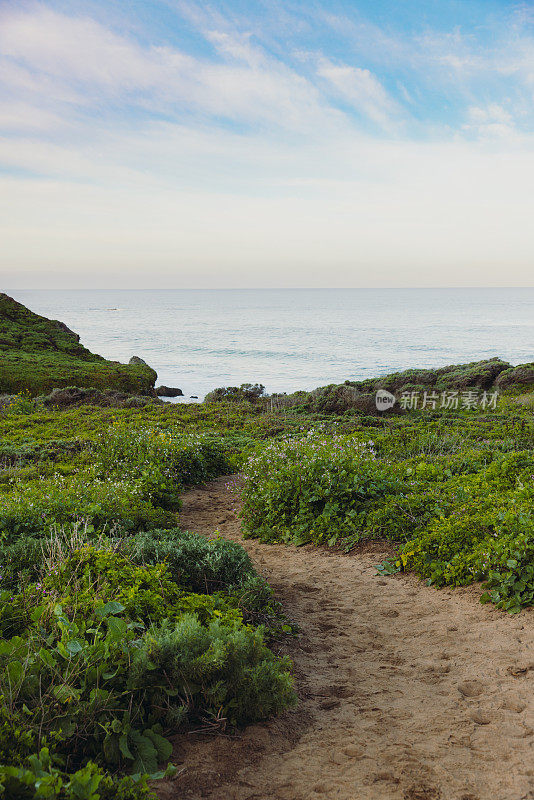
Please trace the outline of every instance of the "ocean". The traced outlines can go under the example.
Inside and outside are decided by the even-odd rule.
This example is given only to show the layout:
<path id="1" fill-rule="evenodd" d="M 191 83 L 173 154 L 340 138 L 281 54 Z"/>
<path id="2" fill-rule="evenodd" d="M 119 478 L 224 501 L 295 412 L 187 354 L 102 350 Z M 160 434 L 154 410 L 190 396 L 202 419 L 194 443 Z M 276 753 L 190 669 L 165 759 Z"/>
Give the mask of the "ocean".
<path id="1" fill-rule="evenodd" d="M 24 290 L 7 292 L 39 314 L 61 320 L 80 335 L 83 345 L 107 358 L 127 362 L 132 355 L 139 355 L 158 371 L 158 382 L 183 389 L 186 401 L 192 394 L 201 398 L 213 387 L 261 382 L 269 393 L 307 389 L 347 379 L 361 379 L 413 367 L 436 367 L 500 356 L 514 364 L 534 361 L 534 289 L 503 288 L 463 289 L 401 289 L 173 290 Z"/>

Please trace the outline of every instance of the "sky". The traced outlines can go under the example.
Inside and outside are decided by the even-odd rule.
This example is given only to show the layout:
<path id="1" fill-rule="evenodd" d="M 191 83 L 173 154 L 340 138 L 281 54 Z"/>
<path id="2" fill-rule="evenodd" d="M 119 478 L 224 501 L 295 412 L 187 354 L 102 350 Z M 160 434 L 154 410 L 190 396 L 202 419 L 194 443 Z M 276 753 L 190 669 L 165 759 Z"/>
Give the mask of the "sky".
<path id="1" fill-rule="evenodd" d="M 493 0 L 340 0 L 291 2 L 236 0 L 197 3 L 184 0 L 52 0 L 43 2 L 0 0 L 0 280 L 5 288 L 134 288 L 534 286 L 534 3 Z"/>

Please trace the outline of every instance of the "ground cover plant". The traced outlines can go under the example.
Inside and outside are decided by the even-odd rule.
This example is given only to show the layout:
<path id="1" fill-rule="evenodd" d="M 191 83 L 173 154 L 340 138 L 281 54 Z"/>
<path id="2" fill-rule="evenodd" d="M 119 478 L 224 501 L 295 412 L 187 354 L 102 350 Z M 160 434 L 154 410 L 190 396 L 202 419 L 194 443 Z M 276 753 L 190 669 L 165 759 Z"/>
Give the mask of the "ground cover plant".
<path id="1" fill-rule="evenodd" d="M 101 536 L 94 543 L 87 529 L 43 542 L 42 567 L 32 582 L 26 570 L 17 587 L 0 591 L 0 691 L 2 712 L 28 747 L 13 761 L 12 748 L 16 737 L 6 737 L 5 767 L 0 767 L 0 782 L 23 791 L 25 778 L 13 768 L 30 775 L 35 759 L 24 752 L 47 753 L 63 784 L 84 769 L 103 770 L 112 775 L 118 770 L 156 777 L 159 764 L 168 762 L 172 749 L 166 735 L 191 724 L 225 727 L 262 719 L 295 703 L 288 661 L 277 657 L 265 645 L 263 628 L 246 624 L 239 603 L 242 587 L 254 573 L 250 564 L 245 574 L 230 569 L 231 555 L 217 559 L 218 540 L 205 545 L 205 561 L 220 590 L 215 594 L 190 592 L 191 578 L 162 562 L 149 563 L 143 548 L 120 550 L 117 541 Z M 168 544 L 167 551 L 179 547 L 180 531 L 159 533 L 159 540 Z M 246 562 L 237 544 L 234 549 L 239 564 Z M 40 796 L 36 780 L 29 796 Z M 124 784 L 135 797 L 133 783 Z"/>
<path id="2" fill-rule="evenodd" d="M 160 776 L 172 751 L 168 735 L 192 726 L 217 730 L 262 719 L 295 704 L 288 660 L 274 655 L 266 642 L 292 630 L 270 589 L 256 573 L 243 548 L 216 536 L 209 540 L 176 528 L 176 513 L 184 487 L 236 469 L 241 438 L 227 440 L 218 428 L 196 433 L 167 412 L 151 416 L 138 409 L 117 416 L 97 408 L 42 412 L 13 402 L 3 410 L 0 473 L 0 796 L 130 800 L 154 796 L 143 775 Z"/>
<path id="3" fill-rule="evenodd" d="M 244 534 L 268 541 L 338 545 L 349 551 L 362 540 L 370 538 L 388 539 L 398 547 L 398 555 L 379 567 L 385 575 L 409 568 L 434 585 L 465 585 L 478 581 L 483 583 L 482 601 L 495 603 L 499 608 L 513 612 L 534 603 L 534 569 L 531 561 L 534 550 L 533 508 L 534 488 L 534 428 L 531 413 L 518 411 L 512 401 L 504 401 L 502 409 L 494 414 L 438 412 L 414 413 L 390 420 L 385 427 L 327 436 L 321 431 L 285 437 L 258 448 L 246 464 L 243 503 Z"/>

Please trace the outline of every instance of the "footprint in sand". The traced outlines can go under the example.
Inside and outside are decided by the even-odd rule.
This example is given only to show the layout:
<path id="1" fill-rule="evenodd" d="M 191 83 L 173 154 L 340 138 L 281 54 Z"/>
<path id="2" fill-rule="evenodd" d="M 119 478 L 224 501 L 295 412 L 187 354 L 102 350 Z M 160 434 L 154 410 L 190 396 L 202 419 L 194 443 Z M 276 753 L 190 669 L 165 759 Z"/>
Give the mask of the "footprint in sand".
<path id="1" fill-rule="evenodd" d="M 466 698 L 478 697 L 483 693 L 484 689 L 484 685 L 481 681 L 477 679 L 471 680 L 466 680 L 458 684 L 457 688 L 461 695 Z"/>
<path id="2" fill-rule="evenodd" d="M 331 710 L 340 706 L 340 701 L 336 698 L 329 698 L 324 700 L 319 704 L 319 708 L 326 711 Z"/>
<path id="3" fill-rule="evenodd" d="M 515 712 L 516 713 L 520 713 L 524 711 L 526 707 L 527 703 L 519 697 L 510 695 L 503 700 L 502 707 L 503 709 Z"/>
<path id="4" fill-rule="evenodd" d="M 320 630 L 324 632 L 328 632 L 334 630 L 337 626 L 334 624 L 330 622 L 319 622 L 318 626 Z"/>
<path id="5" fill-rule="evenodd" d="M 294 588 L 299 591 L 306 593 L 313 593 L 321 591 L 321 587 L 313 585 L 300 583 L 295 583 Z"/>
<path id="6" fill-rule="evenodd" d="M 489 725 L 493 719 L 491 713 L 478 709 L 471 714 L 471 719 L 478 725 Z"/>

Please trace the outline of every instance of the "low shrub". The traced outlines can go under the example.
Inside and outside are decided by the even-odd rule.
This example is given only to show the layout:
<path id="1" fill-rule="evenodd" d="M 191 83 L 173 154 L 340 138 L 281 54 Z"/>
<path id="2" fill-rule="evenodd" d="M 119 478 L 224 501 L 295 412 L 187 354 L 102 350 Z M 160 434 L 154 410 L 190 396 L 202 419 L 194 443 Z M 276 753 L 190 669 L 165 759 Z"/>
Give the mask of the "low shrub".
<path id="1" fill-rule="evenodd" d="M 223 443 L 204 437 L 184 434 L 176 429 L 168 428 L 161 430 L 155 427 L 132 428 L 117 422 L 106 433 L 99 436 L 94 445 L 94 467 L 97 475 L 102 478 L 112 476 L 140 482 L 154 504 L 171 509 L 179 507 L 179 495 L 185 485 L 202 483 L 233 470 Z"/>
<path id="2" fill-rule="evenodd" d="M 17 767 L 17 774 L 9 772 L 10 780 L 31 780 L 24 757 L 29 747 L 34 753 L 51 744 L 62 769 L 71 774 L 87 766 L 91 759 L 101 766 L 155 775 L 159 764 L 168 760 L 172 749 L 165 734 L 191 722 L 215 726 L 236 725 L 263 718 L 295 703 L 288 661 L 277 657 L 265 646 L 263 630 L 245 624 L 236 598 L 187 592 L 177 586 L 165 564 L 139 565 L 113 550 L 111 541 L 101 541 L 99 547 L 86 545 L 53 563 L 49 560 L 39 582 L 24 586 L 20 592 L 0 591 L 0 619 L 2 630 L 0 657 L 0 716 L 16 721 L 10 766 Z M 65 780 L 54 773 L 54 780 Z"/>
<path id="3" fill-rule="evenodd" d="M 242 402 L 257 403 L 265 394 L 265 388 L 263 384 L 257 384 L 243 383 L 239 387 L 233 386 L 216 388 L 207 394 L 204 402 L 211 403 L 223 401 L 236 402 L 240 403 Z"/>
<path id="4" fill-rule="evenodd" d="M 309 542 L 333 544 L 358 530 L 360 510 L 365 502 L 393 492 L 396 484 L 390 464 L 376 460 L 372 442 L 362 441 L 353 436 L 334 435 L 329 437 L 321 433 L 310 432 L 306 437 L 271 442 L 249 459 L 244 486 L 243 516 L 246 535 L 259 537 L 263 541 L 291 541 L 297 544 Z"/>
<path id="5" fill-rule="evenodd" d="M 173 579 L 180 586 L 191 591 L 208 593 L 241 584 L 245 580 L 255 574 L 248 553 L 238 544 L 219 537 L 211 539 L 175 529 L 169 530 L 153 530 L 137 534 L 124 541 L 124 546 L 130 558 L 138 563 L 149 564 L 164 563 Z"/>
<path id="6" fill-rule="evenodd" d="M 237 624 L 229 626 L 222 620 L 215 619 L 204 627 L 195 615 L 186 615 L 176 624 L 165 623 L 149 631 L 141 647 L 134 655 L 130 672 L 130 684 L 143 687 L 154 687 L 153 706 L 166 705 L 164 722 L 175 726 L 187 716 L 208 722 L 235 725 L 261 720 L 294 705 L 295 697 L 289 672 L 289 659 L 276 657 L 263 643 L 263 630 Z M 161 676 L 165 676 L 163 688 Z"/>
<path id="7" fill-rule="evenodd" d="M 409 568 L 436 585 L 465 585 L 478 581 L 486 582 L 483 599 L 511 612 L 534 602 L 534 573 L 529 561 L 534 543 L 531 512 L 534 495 L 534 458 L 531 429 L 522 422 L 480 419 L 444 427 L 442 420 L 423 420 L 376 433 L 373 443 L 366 442 L 363 432 L 349 436 L 314 434 L 271 443 L 251 458 L 245 479 L 243 513 L 247 534 L 267 541 L 308 542 L 339 544 L 348 551 L 363 538 L 385 538 L 400 544 L 400 555 L 379 567 L 384 574 Z M 524 449 L 513 450 L 519 443 Z"/>
<path id="8" fill-rule="evenodd" d="M 72 616 L 91 614 L 96 601 L 115 602 L 123 606 L 124 613 L 130 620 L 147 625 L 180 618 L 184 613 L 194 612 L 204 624 L 221 615 L 229 622 L 240 621 L 241 617 L 233 610 L 226 610 L 222 601 L 216 596 L 183 591 L 172 578 L 167 565 L 163 562 L 150 565 L 139 565 L 111 549 L 111 543 L 101 542 L 99 547 L 88 545 L 74 551 L 44 575 L 39 586 L 49 597 L 54 596 L 67 615 Z"/>

